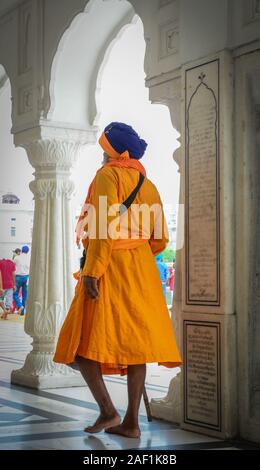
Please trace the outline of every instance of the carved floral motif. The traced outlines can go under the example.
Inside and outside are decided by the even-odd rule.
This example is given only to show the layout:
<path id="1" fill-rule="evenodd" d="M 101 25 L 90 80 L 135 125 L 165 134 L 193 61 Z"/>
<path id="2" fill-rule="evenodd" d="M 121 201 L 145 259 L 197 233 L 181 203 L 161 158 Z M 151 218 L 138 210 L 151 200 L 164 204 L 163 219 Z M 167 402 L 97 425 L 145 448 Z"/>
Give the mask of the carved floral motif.
<path id="1" fill-rule="evenodd" d="M 63 194 L 66 199 L 70 199 L 74 191 L 75 187 L 74 182 L 68 179 L 54 180 L 56 179 L 36 179 L 29 184 L 30 188 L 34 195 L 40 199 L 40 200 L 44 200 L 49 194 L 51 198 L 60 198 Z"/>
<path id="2" fill-rule="evenodd" d="M 37 168 L 42 167 L 57 167 L 67 169 L 72 167 L 76 162 L 78 158 L 79 151 L 81 144 L 75 141 L 65 141 L 53 139 L 51 140 L 45 139 L 47 140 L 40 140 L 31 142 L 25 145 L 29 160 L 33 167 Z"/>

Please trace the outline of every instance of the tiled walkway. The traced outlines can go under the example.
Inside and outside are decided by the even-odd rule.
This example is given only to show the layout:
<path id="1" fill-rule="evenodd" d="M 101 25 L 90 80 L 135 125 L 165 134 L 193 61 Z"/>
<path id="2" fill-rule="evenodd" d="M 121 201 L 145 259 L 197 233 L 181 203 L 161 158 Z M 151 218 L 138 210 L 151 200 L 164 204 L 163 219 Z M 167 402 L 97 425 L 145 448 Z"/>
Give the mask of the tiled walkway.
<path id="1" fill-rule="evenodd" d="M 10 371 L 21 367 L 30 348 L 31 339 L 24 333 L 22 324 L 9 321 L 0 320 L 0 449 L 84 449 L 95 450 L 102 449 L 106 450 L 129 449 L 205 449 L 236 448 L 229 443 L 198 434 L 182 430 L 172 424 L 158 420 L 148 423 L 145 414 L 144 404 L 142 404 L 140 417 L 142 436 L 140 440 L 131 439 L 107 434 L 103 432 L 95 435 L 89 435 L 83 432 L 84 427 L 95 420 L 98 414 L 96 405 L 87 387 L 78 387 L 62 389 L 42 390 L 36 390 L 10 385 Z M 165 368 L 160 368 L 156 365 L 149 365 L 147 379 L 147 390 L 149 397 L 162 397 L 166 394 L 169 382 L 173 372 Z M 106 377 L 107 385 L 119 410 L 123 414 L 126 408 L 126 379 L 116 376 Z"/>

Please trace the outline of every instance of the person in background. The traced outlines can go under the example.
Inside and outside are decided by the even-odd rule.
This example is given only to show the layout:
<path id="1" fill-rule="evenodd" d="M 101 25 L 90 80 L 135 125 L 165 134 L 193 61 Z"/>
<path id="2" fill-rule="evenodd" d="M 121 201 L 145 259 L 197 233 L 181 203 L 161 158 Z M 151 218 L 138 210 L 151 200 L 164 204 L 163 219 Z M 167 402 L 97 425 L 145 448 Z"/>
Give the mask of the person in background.
<path id="1" fill-rule="evenodd" d="M 0 270 L 0 306 L 3 311 L 4 309 L 4 303 L 2 299 L 3 294 L 3 290 L 2 275 Z"/>
<path id="2" fill-rule="evenodd" d="M 166 282 L 168 278 L 169 274 L 169 271 L 167 265 L 164 263 L 163 258 L 163 254 L 161 253 L 156 256 L 156 262 L 159 272 L 163 290 L 165 298 L 166 300 Z"/>
<path id="3" fill-rule="evenodd" d="M 175 276 L 175 261 L 173 261 L 173 263 L 172 267 L 169 268 L 169 276 L 167 281 L 166 284 L 170 289 L 171 301 L 172 303 L 174 290 Z"/>
<path id="4" fill-rule="evenodd" d="M 170 288 L 170 291 L 173 292 L 174 290 L 175 274 L 175 262 L 173 262 L 173 266 L 169 269 L 169 273 L 171 273 L 169 275 L 168 284 Z"/>
<path id="5" fill-rule="evenodd" d="M 13 298 L 13 293 L 15 289 L 15 265 L 12 260 L 6 259 L 2 259 L 0 262 L 0 305 L 3 310 L 2 319 L 7 319 L 7 316 L 10 311 Z"/>
<path id="6" fill-rule="evenodd" d="M 14 262 L 16 266 L 16 290 L 14 294 L 14 298 L 17 308 L 17 313 L 20 315 L 24 315 L 25 311 L 27 296 L 29 273 L 30 264 L 29 247 L 26 245 L 22 247 L 22 253 L 18 256 L 15 257 Z M 19 293 L 20 287 L 22 290 L 22 303 L 19 297 Z"/>
<path id="7" fill-rule="evenodd" d="M 14 261 L 15 258 L 21 254 L 21 249 L 20 248 L 16 248 L 13 252 L 13 255 L 12 260 Z"/>
<path id="8" fill-rule="evenodd" d="M 16 257 L 20 255 L 21 253 L 21 249 L 19 248 L 15 248 L 17 249 L 13 250 L 12 260 L 14 261 Z M 17 313 L 16 304 L 14 299 L 13 297 L 11 309 L 11 313 Z M 20 299 L 22 299 L 22 295 L 21 288 L 17 294 L 18 294 Z"/>

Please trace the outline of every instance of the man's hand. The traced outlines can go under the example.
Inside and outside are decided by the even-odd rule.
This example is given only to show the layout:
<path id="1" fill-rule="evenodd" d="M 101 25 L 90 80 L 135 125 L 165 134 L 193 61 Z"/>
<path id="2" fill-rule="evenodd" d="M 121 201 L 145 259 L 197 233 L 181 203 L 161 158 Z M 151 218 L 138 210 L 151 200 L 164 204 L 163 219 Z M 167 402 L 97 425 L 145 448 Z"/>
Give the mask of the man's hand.
<path id="1" fill-rule="evenodd" d="M 83 280 L 85 292 L 90 299 L 97 300 L 99 296 L 98 286 L 97 283 L 97 279 L 93 277 L 87 276 L 83 276 Z"/>

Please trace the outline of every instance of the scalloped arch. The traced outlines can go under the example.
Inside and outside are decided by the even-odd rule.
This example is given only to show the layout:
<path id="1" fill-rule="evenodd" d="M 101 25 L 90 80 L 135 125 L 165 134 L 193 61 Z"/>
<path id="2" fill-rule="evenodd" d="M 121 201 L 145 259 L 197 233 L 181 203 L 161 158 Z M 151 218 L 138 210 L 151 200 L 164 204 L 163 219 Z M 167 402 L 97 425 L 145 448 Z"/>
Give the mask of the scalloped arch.
<path id="1" fill-rule="evenodd" d="M 49 120 L 65 123 L 73 127 L 86 128 L 97 124 L 100 110 L 100 105 L 98 98 L 102 73 L 114 44 L 121 36 L 126 27 L 137 19 L 132 5 L 127 0 L 90 0 L 83 11 L 75 16 L 70 25 L 64 33 L 60 41 L 52 63 L 49 92 L 50 96 L 50 105 L 45 117 Z"/>

